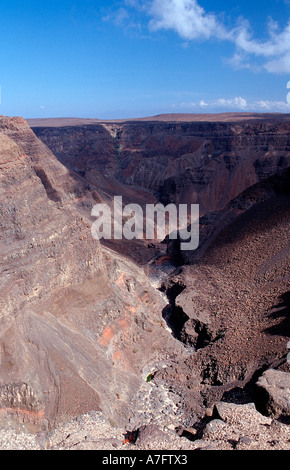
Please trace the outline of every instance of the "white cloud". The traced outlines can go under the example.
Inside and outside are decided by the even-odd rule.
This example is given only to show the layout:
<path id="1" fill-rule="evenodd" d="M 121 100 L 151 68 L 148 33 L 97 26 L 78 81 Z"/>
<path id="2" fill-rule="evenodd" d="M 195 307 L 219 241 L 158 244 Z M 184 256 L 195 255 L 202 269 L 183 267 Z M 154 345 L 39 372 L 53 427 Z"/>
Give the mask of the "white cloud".
<path id="1" fill-rule="evenodd" d="M 270 37 L 268 41 L 262 42 L 257 41 L 253 39 L 249 31 L 249 24 L 246 22 L 241 26 L 236 29 L 234 33 L 234 41 L 237 47 L 246 52 L 260 56 L 267 57 L 271 57 L 285 54 L 290 52 L 290 21 L 282 32 L 278 32 L 278 26 L 275 22 L 275 27 L 273 27 L 273 20 L 270 19 L 268 26 L 268 33 Z"/>
<path id="2" fill-rule="evenodd" d="M 241 110 L 246 110 L 248 106 L 247 100 L 245 98 L 241 97 L 236 97 L 232 99 L 219 98 L 221 99 L 219 99 L 210 101 L 206 102 L 207 101 L 200 101 L 200 106 L 202 107 L 219 108 L 236 109 Z"/>
<path id="3" fill-rule="evenodd" d="M 199 4 L 197 0 L 151 0 L 147 5 L 147 12 L 151 18 L 149 25 L 152 31 L 163 29 L 175 31 L 182 39 L 189 41 L 200 39 L 201 40 L 207 40 L 211 38 L 216 38 L 229 41 L 233 43 L 236 49 L 232 62 L 234 66 L 243 67 L 254 67 L 246 62 L 247 56 L 254 56 L 263 59 L 262 67 L 271 73 L 290 73 L 290 19 L 284 30 L 279 31 L 279 24 L 270 18 L 267 26 L 268 36 L 268 40 L 264 41 L 259 41 L 255 39 L 250 31 L 250 25 L 248 21 L 244 19 L 240 19 L 236 27 L 231 29 L 226 27 L 220 18 L 216 14 L 207 12 Z"/>
<path id="4" fill-rule="evenodd" d="M 282 101 L 259 100 L 258 100 L 250 104 L 250 108 L 254 110 L 255 111 L 264 111 L 262 110 L 269 112 L 283 112 L 290 113 L 290 104 L 287 103 Z"/>
<path id="5" fill-rule="evenodd" d="M 247 101 L 245 98 L 241 97 L 236 97 L 233 99 L 220 99 L 217 101 L 217 105 L 219 106 L 232 107 L 240 109 L 246 109 L 248 105 Z"/>
<path id="6" fill-rule="evenodd" d="M 208 13 L 200 6 L 196 0 L 153 0 L 149 8 L 149 13 L 152 18 L 150 22 L 150 26 L 152 30 L 165 29 L 171 29 L 177 32 L 182 38 L 187 40 L 202 39 L 208 39 L 213 36 L 227 39 L 229 34 L 223 26 L 218 20 L 214 14 Z"/>
<path id="7" fill-rule="evenodd" d="M 221 99 L 207 101 L 203 100 L 199 101 L 199 106 L 202 108 L 229 108 L 242 109 L 246 109 L 248 105 L 247 100 L 242 97 L 236 97 L 232 99 L 219 98 Z M 193 106 L 191 105 L 197 106 L 196 102 L 189 105 Z"/>
<path id="8" fill-rule="evenodd" d="M 228 99 L 224 98 L 220 98 L 215 100 L 201 100 L 197 103 L 193 102 L 187 103 L 182 103 L 180 106 L 181 108 L 194 109 L 196 112 L 198 109 L 203 110 L 207 109 L 207 111 L 211 112 L 215 112 L 226 110 L 226 111 L 233 110 L 231 111 L 254 112 L 286 112 L 290 113 L 290 103 L 288 104 L 285 102 L 280 101 L 262 100 L 257 100 L 249 101 L 242 97 L 236 97 Z"/>
<path id="9" fill-rule="evenodd" d="M 187 46 L 190 41 L 203 40 L 214 40 L 227 41 L 233 44 L 234 50 L 232 58 L 225 61 L 235 68 L 248 68 L 254 71 L 265 70 L 270 73 L 281 74 L 290 73 L 290 18 L 284 29 L 280 29 L 279 24 L 270 17 L 265 28 L 269 39 L 262 41 L 255 38 L 248 20 L 244 18 L 237 18 L 236 27 L 228 27 L 224 21 L 224 15 L 219 15 L 213 12 L 208 12 L 199 4 L 199 0 L 124 0 L 118 4 L 119 8 L 103 17 L 103 21 L 112 21 L 115 25 L 123 27 L 127 30 L 142 32 L 140 16 L 148 15 L 149 19 L 149 27 L 151 31 L 166 30 L 171 30 L 177 33 L 183 40 L 183 47 Z"/>
<path id="10" fill-rule="evenodd" d="M 103 16 L 103 21 L 111 21 L 118 26 L 123 26 L 129 19 L 129 14 L 127 10 L 124 8 L 122 7 L 117 10 L 104 17 Z"/>
<path id="11" fill-rule="evenodd" d="M 266 63 L 264 67 L 268 72 L 273 73 L 290 73 L 290 50 L 289 52 L 284 55 L 283 55 L 277 59 L 271 60 Z"/>

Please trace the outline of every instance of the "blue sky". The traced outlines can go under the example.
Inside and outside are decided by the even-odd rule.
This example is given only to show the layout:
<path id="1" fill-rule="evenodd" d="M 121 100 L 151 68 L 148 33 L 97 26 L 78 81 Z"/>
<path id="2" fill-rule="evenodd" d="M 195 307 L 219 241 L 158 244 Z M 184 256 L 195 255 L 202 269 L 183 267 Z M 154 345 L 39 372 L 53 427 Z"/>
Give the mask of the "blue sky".
<path id="1" fill-rule="evenodd" d="M 286 102 L 287 84 L 290 80 L 290 0 L 255 1 L 181 0 L 48 0 L 4 0 L 0 0 L 0 74 L 1 94 L 0 115 L 21 115 L 26 118 L 41 117 L 62 117 L 69 116 L 107 119 L 137 117 L 176 112 L 189 113 L 239 111 L 276 112 L 290 112 L 290 105 Z"/>

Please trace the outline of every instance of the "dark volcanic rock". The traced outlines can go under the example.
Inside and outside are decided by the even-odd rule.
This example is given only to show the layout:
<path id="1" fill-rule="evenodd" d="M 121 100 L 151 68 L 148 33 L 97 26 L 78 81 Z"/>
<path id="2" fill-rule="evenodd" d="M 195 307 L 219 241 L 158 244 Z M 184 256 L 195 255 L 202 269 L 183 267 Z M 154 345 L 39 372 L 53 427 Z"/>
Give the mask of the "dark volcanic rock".
<path id="1" fill-rule="evenodd" d="M 175 306 L 179 308 L 185 316 L 180 337 L 188 345 L 189 337 L 195 351 L 183 362 L 172 371 L 168 370 L 166 380 L 173 390 L 179 390 L 179 384 L 183 383 L 183 402 L 187 416 L 193 416 L 192 404 L 194 394 L 195 410 L 210 407 L 222 398 L 226 392 L 244 387 L 250 381 L 258 369 L 272 367 L 283 367 L 284 372 L 289 371 L 289 366 L 286 362 L 288 340 L 290 333 L 289 314 L 289 240 L 290 226 L 289 169 L 244 192 L 223 211 L 208 217 L 208 237 L 202 238 L 206 248 L 197 254 L 188 252 L 183 255 L 187 264 L 166 283 L 172 290 L 175 285 L 184 287 L 174 300 Z M 189 427 L 194 423 L 188 422 Z"/>

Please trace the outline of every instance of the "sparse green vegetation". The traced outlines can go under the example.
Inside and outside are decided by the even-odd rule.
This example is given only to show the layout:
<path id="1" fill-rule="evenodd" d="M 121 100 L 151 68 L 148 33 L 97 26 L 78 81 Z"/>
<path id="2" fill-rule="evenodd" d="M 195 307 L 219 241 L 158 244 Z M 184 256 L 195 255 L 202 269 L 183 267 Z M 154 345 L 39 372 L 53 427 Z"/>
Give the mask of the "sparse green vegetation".
<path id="1" fill-rule="evenodd" d="M 152 380 L 154 376 L 154 374 L 152 373 L 148 375 L 146 381 L 148 383 L 150 383 Z"/>
<path id="2" fill-rule="evenodd" d="M 124 169 L 125 167 L 124 162 L 123 162 L 121 153 L 122 151 L 120 143 L 115 145 L 116 159 L 118 164 L 121 169 Z"/>

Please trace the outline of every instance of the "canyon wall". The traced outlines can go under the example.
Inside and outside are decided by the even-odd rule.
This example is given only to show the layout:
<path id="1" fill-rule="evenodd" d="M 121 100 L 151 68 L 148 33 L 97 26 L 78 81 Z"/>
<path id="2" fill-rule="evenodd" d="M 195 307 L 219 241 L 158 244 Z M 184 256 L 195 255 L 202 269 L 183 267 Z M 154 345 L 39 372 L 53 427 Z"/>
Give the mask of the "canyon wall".
<path id="1" fill-rule="evenodd" d="M 69 168 L 79 172 L 89 181 L 97 186 L 110 189 L 114 179 L 116 189 L 119 183 L 125 192 L 132 188 L 140 188 L 148 190 L 158 199 L 164 203 L 199 203 L 202 214 L 225 207 L 228 202 L 250 186 L 289 166 L 290 156 L 290 121 L 280 120 L 249 122 L 143 122 L 103 123 L 81 126 L 59 127 L 34 127 L 34 132 L 53 152 L 61 162 Z"/>
<path id="2" fill-rule="evenodd" d="M 267 309 L 276 305 L 287 292 L 287 242 L 289 235 L 289 196 L 284 187 L 282 196 L 271 181 L 265 191 L 258 183 L 288 166 L 290 152 L 289 121 L 185 123 L 146 122 L 98 123 L 78 126 L 30 128 L 23 119 L 0 117 L 0 256 L 0 425 L 25 426 L 28 430 L 50 429 L 57 424 L 91 410 L 100 410 L 113 425 L 135 427 L 156 420 L 163 425 L 192 424 L 203 415 L 214 399 L 247 380 L 277 352 L 282 356 L 285 339 L 279 331 L 270 342 L 266 329 L 276 328 L 277 318 L 266 318 Z M 232 229 L 225 232 L 216 251 L 212 248 L 198 266 L 178 267 L 174 276 L 165 282 L 163 293 L 153 287 L 145 264 L 159 252 L 145 243 L 101 244 L 91 237 L 91 208 L 96 201 L 110 201 L 114 195 L 122 195 L 127 202 L 201 203 L 201 213 L 209 214 L 203 220 L 204 240 L 214 242 L 213 232 L 222 220 L 233 223 Z M 235 200 L 234 205 L 222 210 L 228 202 L 255 183 L 257 189 Z M 264 234 L 259 230 L 261 214 L 264 218 Z M 250 347 L 244 358 L 244 343 L 249 340 Z M 274 283 L 268 296 L 268 277 Z M 238 237 L 242 226 L 245 230 L 244 239 Z M 185 253 L 186 264 L 195 262 Z M 252 336 L 247 338 L 249 319 Z M 131 262 L 139 253 L 141 262 Z M 280 276 L 276 283 L 275 272 Z"/>

